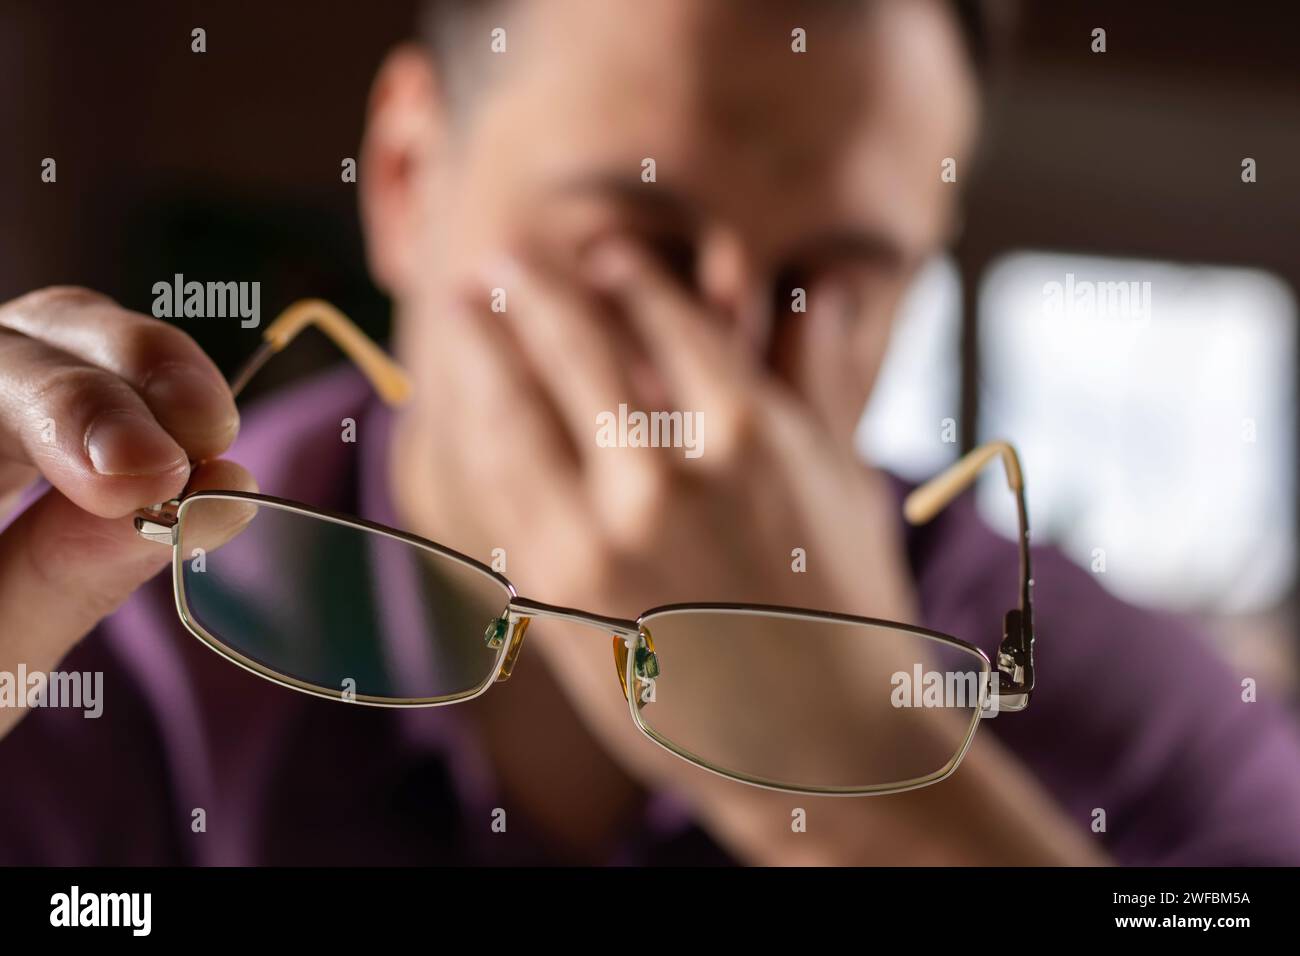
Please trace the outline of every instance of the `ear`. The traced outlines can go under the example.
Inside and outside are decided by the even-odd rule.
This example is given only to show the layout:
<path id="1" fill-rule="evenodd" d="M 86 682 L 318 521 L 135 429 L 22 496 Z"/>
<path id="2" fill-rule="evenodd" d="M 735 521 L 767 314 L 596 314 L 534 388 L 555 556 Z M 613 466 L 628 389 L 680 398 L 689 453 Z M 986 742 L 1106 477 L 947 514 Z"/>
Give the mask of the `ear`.
<path id="1" fill-rule="evenodd" d="M 369 268 L 374 281 L 388 293 L 395 295 L 407 285 L 419 253 L 418 235 L 428 206 L 428 193 L 445 138 L 445 103 L 431 59 L 422 48 L 409 43 L 393 50 L 382 65 L 370 94 L 359 169 L 360 204 Z"/>

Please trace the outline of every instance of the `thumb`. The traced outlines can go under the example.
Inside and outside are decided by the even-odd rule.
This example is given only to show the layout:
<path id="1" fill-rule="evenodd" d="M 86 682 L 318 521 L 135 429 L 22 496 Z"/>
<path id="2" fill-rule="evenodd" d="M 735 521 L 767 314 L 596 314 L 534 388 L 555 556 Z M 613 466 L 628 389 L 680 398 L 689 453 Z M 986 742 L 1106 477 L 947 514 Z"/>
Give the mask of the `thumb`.
<path id="1" fill-rule="evenodd" d="M 113 612 L 136 589 L 171 562 L 172 549 L 140 537 L 135 531 L 132 514 L 111 518 L 93 516 L 52 488 L 0 534 L 0 671 L 15 672 L 21 663 L 30 672 L 49 671 L 104 617 Z M 231 462 L 218 460 L 195 465 L 189 489 L 255 490 L 255 483 L 245 469 Z M 23 716 L 20 708 L 0 708 L 0 737 Z"/>

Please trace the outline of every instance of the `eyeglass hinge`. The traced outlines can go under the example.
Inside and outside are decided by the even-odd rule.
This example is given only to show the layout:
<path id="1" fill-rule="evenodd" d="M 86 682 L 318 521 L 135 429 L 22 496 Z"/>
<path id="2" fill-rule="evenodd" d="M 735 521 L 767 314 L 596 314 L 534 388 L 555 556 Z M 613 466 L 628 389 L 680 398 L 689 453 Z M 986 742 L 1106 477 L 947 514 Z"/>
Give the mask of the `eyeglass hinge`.
<path id="1" fill-rule="evenodd" d="M 997 654 L 997 666 L 999 674 L 998 693 L 1002 701 L 999 708 L 1005 711 L 1020 710 L 1027 704 L 1035 682 L 1033 650 L 1033 635 L 1025 625 L 1024 615 L 1020 609 L 1013 609 L 1007 612 L 1004 622 L 1004 635 Z"/>
<path id="2" fill-rule="evenodd" d="M 175 540 L 175 531 L 178 521 L 176 512 L 179 506 L 179 499 L 174 499 L 139 510 L 136 515 L 133 523 L 137 534 L 141 537 L 159 544 L 172 545 Z"/>

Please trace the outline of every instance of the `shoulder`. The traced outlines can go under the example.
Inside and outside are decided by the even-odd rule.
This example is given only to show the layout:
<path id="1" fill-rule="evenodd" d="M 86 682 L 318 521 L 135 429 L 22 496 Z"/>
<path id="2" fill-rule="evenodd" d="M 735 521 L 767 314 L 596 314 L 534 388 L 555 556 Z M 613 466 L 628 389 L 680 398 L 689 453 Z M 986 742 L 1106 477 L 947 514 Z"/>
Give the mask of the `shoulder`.
<path id="1" fill-rule="evenodd" d="M 996 718 L 992 730 L 1032 769 L 1077 823 L 1092 827 L 1097 809 L 1105 812 L 1105 843 L 1124 862 L 1207 864 L 1300 862 L 1300 735 L 1282 700 L 1243 701 L 1242 678 L 1189 620 L 1131 605 L 1108 592 L 1095 576 L 1052 547 L 1032 549 L 1038 686 L 1028 711 Z M 991 654 L 998 644 L 1003 613 L 1017 603 L 1017 546 L 985 525 L 968 493 L 929 526 L 909 531 L 909 551 L 927 626 L 972 642 Z"/>

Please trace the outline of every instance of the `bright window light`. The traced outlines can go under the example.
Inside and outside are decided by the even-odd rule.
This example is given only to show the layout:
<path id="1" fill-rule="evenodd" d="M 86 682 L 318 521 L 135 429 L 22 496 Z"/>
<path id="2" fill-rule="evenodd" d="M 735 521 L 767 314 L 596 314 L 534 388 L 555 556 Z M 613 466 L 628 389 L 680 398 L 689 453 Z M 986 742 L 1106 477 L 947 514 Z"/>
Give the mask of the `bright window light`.
<path id="1" fill-rule="evenodd" d="M 1283 597 L 1292 584 L 1296 560 L 1296 301 L 1286 284 L 1272 275 L 1255 270 L 1043 253 L 1018 253 L 999 260 L 988 272 L 980 291 L 980 437 L 1008 437 L 1023 451 L 1034 540 L 1053 540 L 1115 593 L 1131 600 L 1183 610 L 1239 612 L 1268 608 Z M 1004 489 L 984 484 L 978 496 L 983 513 L 1004 533 L 1014 532 Z"/>

